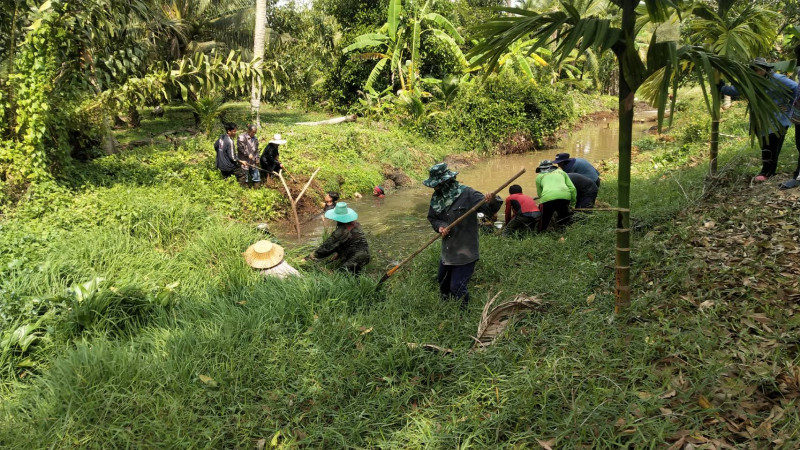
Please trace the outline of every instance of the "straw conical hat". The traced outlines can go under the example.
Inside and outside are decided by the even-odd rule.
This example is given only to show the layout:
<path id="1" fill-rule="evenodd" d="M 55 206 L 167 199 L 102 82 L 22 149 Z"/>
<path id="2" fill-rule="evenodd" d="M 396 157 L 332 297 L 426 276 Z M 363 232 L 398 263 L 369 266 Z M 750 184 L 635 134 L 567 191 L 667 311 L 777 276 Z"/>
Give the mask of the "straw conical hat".
<path id="1" fill-rule="evenodd" d="M 279 245 L 273 243 L 267 240 L 260 240 L 249 247 L 244 253 L 245 261 L 252 267 L 258 269 L 268 269 L 280 264 L 284 256 L 284 249 Z"/>

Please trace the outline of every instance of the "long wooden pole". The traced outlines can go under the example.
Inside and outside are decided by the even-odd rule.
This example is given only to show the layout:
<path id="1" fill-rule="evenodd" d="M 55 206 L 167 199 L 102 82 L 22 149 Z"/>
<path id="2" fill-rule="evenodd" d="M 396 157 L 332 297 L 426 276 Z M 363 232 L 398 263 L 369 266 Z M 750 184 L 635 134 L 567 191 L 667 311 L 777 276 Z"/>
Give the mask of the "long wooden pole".
<path id="1" fill-rule="evenodd" d="M 415 257 L 442 236 L 442 233 L 438 233 L 422 246 L 384 274 L 378 283 L 376 289 L 380 288 L 380 286 L 394 274 L 397 270 Z M 485 198 L 445 228 L 447 233 L 458 224 L 476 212 L 486 202 Z M 522 168 L 519 172 L 494 191 L 490 192 L 490 197 L 492 198 L 503 189 L 516 179 L 525 173 L 526 169 Z"/>

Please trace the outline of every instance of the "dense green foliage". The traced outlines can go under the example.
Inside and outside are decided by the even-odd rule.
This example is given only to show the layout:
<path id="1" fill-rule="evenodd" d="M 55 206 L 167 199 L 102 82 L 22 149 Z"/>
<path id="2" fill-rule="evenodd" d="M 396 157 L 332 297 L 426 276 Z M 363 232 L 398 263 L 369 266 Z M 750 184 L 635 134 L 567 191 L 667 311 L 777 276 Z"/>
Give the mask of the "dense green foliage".
<path id="1" fill-rule="evenodd" d="M 534 142 L 534 146 L 539 146 L 556 131 L 575 120 L 576 116 L 572 99 L 548 86 L 537 85 L 527 82 L 522 78 L 508 74 L 490 78 L 484 83 L 471 83 L 460 88 L 454 98 L 441 113 L 432 115 L 426 120 L 420 122 L 419 129 L 431 136 L 445 136 L 466 140 L 477 149 L 490 149 L 494 143 L 503 142 L 515 133 L 521 133 Z"/>

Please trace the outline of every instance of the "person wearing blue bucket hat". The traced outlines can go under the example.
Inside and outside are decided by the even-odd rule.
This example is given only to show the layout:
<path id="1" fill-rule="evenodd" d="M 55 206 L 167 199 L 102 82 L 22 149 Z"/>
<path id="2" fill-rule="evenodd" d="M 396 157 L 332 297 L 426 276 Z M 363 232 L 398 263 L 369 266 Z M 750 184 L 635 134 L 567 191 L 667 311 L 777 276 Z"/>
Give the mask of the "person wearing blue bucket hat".
<path id="1" fill-rule="evenodd" d="M 358 275 L 370 261 L 369 246 L 365 235 L 360 225 L 357 221 L 358 215 L 353 209 L 349 208 L 345 202 L 338 202 L 333 209 L 327 210 L 323 216 L 338 223 L 333 233 L 328 237 L 312 255 L 311 259 L 319 259 L 327 257 L 335 253 L 334 259 L 339 260 L 339 268 Z"/>
<path id="2" fill-rule="evenodd" d="M 468 305 L 469 299 L 467 285 L 475 269 L 476 262 L 479 258 L 478 212 L 488 216 L 494 215 L 500 208 L 502 201 L 499 197 L 492 198 L 458 182 L 455 178 L 458 173 L 449 170 L 446 163 L 439 163 L 429 168 L 429 178 L 423 181 L 424 185 L 434 189 L 427 218 L 435 231 L 442 234 L 441 253 L 437 277 L 442 301 L 454 298 L 459 301 L 462 310 Z M 448 232 L 446 229 L 451 223 L 485 199 L 485 203 L 469 217 L 459 223 Z"/>

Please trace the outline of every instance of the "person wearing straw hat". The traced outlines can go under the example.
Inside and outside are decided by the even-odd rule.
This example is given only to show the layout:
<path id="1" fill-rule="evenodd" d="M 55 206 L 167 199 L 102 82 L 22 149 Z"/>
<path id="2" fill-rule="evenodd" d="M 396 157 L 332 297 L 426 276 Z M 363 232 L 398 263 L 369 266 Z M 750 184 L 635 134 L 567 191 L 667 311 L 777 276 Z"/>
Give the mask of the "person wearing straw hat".
<path id="1" fill-rule="evenodd" d="M 558 214 L 558 224 L 567 224 L 571 221 L 572 213 L 570 210 L 570 204 L 575 204 L 577 196 L 577 190 L 567 174 L 562 170 L 556 166 L 549 160 L 542 160 L 536 170 L 538 174 L 536 178 L 536 184 L 542 216 L 539 225 L 539 232 L 546 231 L 554 214 Z"/>
<path id="2" fill-rule="evenodd" d="M 282 279 L 288 276 L 300 276 L 300 273 L 286 262 L 284 258 L 284 250 L 280 245 L 275 244 L 268 240 L 260 240 L 250 247 L 243 253 L 246 263 L 255 269 L 260 270 L 261 274 L 267 276 L 274 276 Z"/>
<path id="3" fill-rule="evenodd" d="M 773 64 L 768 63 L 764 58 L 759 57 L 751 62 L 750 67 L 758 75 L 770 80 L 766 93 L 778 107 L 774 114 L 778 126 L 762 133 L 760 140 L 762 156 L 762 167 L 758 175 L 752 179 L 756 182 L 763 182 L 776 173 L 779 155 L 783 144 L 786 133 L 791 122 L 787 113 L 792 99 L 797 98 L 799 93 L 798 84 L 784 75 L 773 72 Z M 719 88 L 721 93 L 735 98 L 739 96 L 737 88 L 720 81 Z M 754 118 L 751 114 L 751 126 Z M 790 95 L 785 93 L 791 91 Z"/>
<path id="4" fill-rule="evenodd" d="M 335 221 L 337 225 L 334 231 L 309 258 L 316 259 L 324 258 L 336 253 L 335 259 L 339 261 L 339 268 L 358 275 L 370 261 L 369 246 L 365 235 L 360 225 L 357 221 L 358 215 L 353 209 L 349 208 L 345 202 L 338 202 L 334 208 L 325 212 L 325 218 Z"/>
<path id="5" fill-rule="evenodd" d="M 437 277 L 442 300 L 457 299 L 462 309 L 467 307 L 469 300 L 468 283 L 474 272 L 476 263 L 479 259 L 478 212 L 490 217 L 497 213 L 502 202 L 496 197 L 492 199 L 489 193 L 485 195 L 465 185 L 459 183 L 455 178 L 458 173 L 448 169 L 445 162 L 436 164 L 429 169 L 429 178 L 423 181 L 424 185 L 434 189 L 427 217 L 434 230 L 442 235 L 441 253 Z M 460 222 L 448 232 L 447 228 L 449 225 L 483 200 L 487 201 L 473 215 Z"/>
<path id="6" fill-rule="evenodd" d="M 279 161 L 279 145 L 284 145 L 287 141 L 282 138 L 281 134 L 274 134 L 273 139 L 269 141 L 260 158 L 261 169 L 264 173 L 264 176 L 268 179 L 274 176 L 273 172 L 278 172 L 284 169 L 284 165 Z"/>

